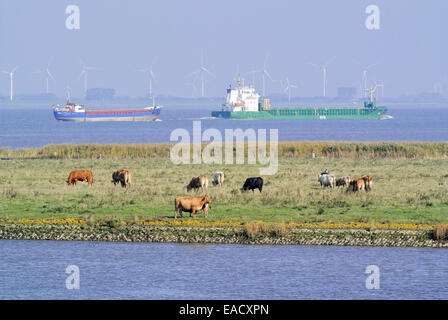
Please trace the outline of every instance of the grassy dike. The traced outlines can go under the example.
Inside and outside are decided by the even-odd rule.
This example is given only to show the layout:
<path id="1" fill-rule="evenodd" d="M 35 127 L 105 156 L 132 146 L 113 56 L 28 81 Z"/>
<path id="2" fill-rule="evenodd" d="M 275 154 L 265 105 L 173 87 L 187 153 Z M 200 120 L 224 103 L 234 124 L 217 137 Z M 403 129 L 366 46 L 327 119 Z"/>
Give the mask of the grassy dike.
<path id="1" fill-rule="evenodd" d="M 66 145 L 50 146 L 40 149 L 14 150 L 0 150 L 0 216 L 0 239 L 35 239 L 209 243 L 342 245 L 411 246 L 447 247 L 448 199 L 448 143 L 355 143 L 306 142 L 302 143 L 279 143 L 279 168 L 277 174 L 263 177 L 265 181 L 263 193 L 242 193 L 240 189 L 246 177 L 259 175 L 259 165 L 174 165 L 169 159 L 169 145 Z M 189 195 L 184 188 L 192 176 L 206 174 L 210 177 L 217 170 L 225 171 L 224 187 L 209 187 L 208 193 L 212 200 L 212 207 L 206 220 L 201 213 L 195 221 L 186 214 L 183 219 L 173 220 L 173 201 L 176 196 Z M 327 168 L 337 176 L 347 175 L 358 177 L 364 174 L 372 174 L 375 180 L 372 193 L 349 194 L 344 189 L 322 190 L 317 180 L 318 173 Z M 75 169 L 91 169 L 94 175 L 94 187 L 82 183 L 75 187 L 68 187 L 65 183 L 69 172 Z M 111 183 L 112 171 L 125 167 L 133 172 L 133 185 L 126 190 Z M 314 151 L 316 158 L 310 157 Z"/>

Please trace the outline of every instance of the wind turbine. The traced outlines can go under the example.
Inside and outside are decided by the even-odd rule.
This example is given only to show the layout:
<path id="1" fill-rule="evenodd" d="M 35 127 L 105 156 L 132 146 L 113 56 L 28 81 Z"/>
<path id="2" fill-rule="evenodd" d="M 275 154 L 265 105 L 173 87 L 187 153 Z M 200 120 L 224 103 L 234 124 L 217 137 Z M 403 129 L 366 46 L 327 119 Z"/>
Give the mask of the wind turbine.
<path id="1" fill-rule="evenodd" d="M 381 89 L 381 97 L 384 97 L 384 84 L 382 83 L 378 83 L 375 81 L 374 80 L 375 88 L 378 87 L 382 88 Z"/>
<path id="2" fill-rule="evenodd" d="M 87 96 L 87 75 L 88 77 L 87 71 L 92 70 L 99 70 L 95 67 L 91 66 L 87 66 L 81 61 L 82 70 L 79 76 L 80 79 L 83 75 L 84 77 L 84 96 Z"/>
<path id="3" fill-rule="evenodd" d="M 327 76 L 327 66 L 331 63 L 333 62 L 336 57 L 333 57 L 324 64 L 322 65 L 318 65 L 313 63 L 309 63 L 310 65 L 320 69 L 322 69 L 323 75 L 323 97 L 326 97 Z"/>
<path id="4" fill-rule="evenodd" d="M 294 84 L 290 83 L 289 79 L 287 77 L 286 80 L 286 85 L 284 89 L 284 92 L 288 92 L 288 100 L 289 104 L 291 100 L 291 88 L 296 88 L 298 87 Z"/>
<path id="5" fill-rule="evenodd" d="M 187 85 L 192 87 L 192 91 L 191 96 L 193 99 L 195 96 L 197 91 L 197 87 L 195 83 L 195 80 L 197 79 L 195 79 L 191 82 L 184 83 Z"/>
<path id="6" fill-rule="evenodd" d="M 204 66 L 203 59 L 203 53 L 201 56 L 201 63 L 198 69 L 197 69 L 188 75 L 190 76 L 197 75 L 199 75 L 201 79 L 201 97 L 204 97 L 205 95 L 205 77 L 203 77 L 207 74 L 215 78 L 217 77 L 212 73 Z"/>
<path id="7" fill-rule="evenodd" d="M 156 81 L 155 75 L 153 71 L 153 66 L 156 60 L 156 58 L 154 58 L 149 68 L 145 69 L 138 69 L 137 71 L 145 73 L 148 73 L 149 81 L 149 95 L 151 98 L 152 94 L 152 82 L 155 81 Z"/>
<path id="8" fill-rule="evenodd" d="M 382 93 L 383 95 L 383 91 L 384 85 L 382 84 L 378 84 L 375 82 L 374 81 L 375 85 L 373 88 L 371 88 L 365 89 L 365 92 L 368 92 L 370 97 L 370 101 L 374 100 L 373 99 L 373 94 L 377 91 L 378 87 L 381 87 L 382 89 Z"/>
<path id="9" fill-rule="evenodd" d="M 361 86 L 361 90 L 363 93 L 363 97 L 366 98 L 366 92 L 368 91 L 367 84 L 367 70 L 377 65 L 378 64 L 372 64 L 365 67 L 364 66 L 362 77 Z"/>
<path id="10" fill-rule="evenodd" d="M 69 102 L 71 97 L 70 98 L 71 88 L 67 85 L 65 88 L 66 92 L 66 96 L 67 102 Z"/>
<path id="11" fill-rule="evenodd" d="M 265 90 L 265 77 L 268 77 L 272 82 L 273 80 L 271 76 L 266 68 L 267 62 L 269 57 L 268 53 L 265 57 L 265 58 L 262 69 L 252 71 L 252 74 L 257 73 L 255 72 L 261 73 L 262 77 L 262 95 L 264 98 L 266 93 Z"/>
<path id="12" fill-rule="evenodd" d="M 9 75 L 10 79 L 10 101 L 14 100 L 13 99 L 13 78 L 14 74 L 18 67 L 19 66 L 17 66 L 12 69 L 12 70 L 8 72 L 9 71 L 1 71 L 4 73 Z"/>
<path id="13" fill-rule="evenodd" d="M 51 78 L 54 82 L 56 80 L 52 74 L 49 69 L 50 65 L 51 58 L 48 63 L 46 68 L 43 70 L 39 70 L 36 72 L 35 73 L 43 74 L 45 75 L 46 85 L 46 94 L 50 93 L 49 92 L 49 81 Z"/>

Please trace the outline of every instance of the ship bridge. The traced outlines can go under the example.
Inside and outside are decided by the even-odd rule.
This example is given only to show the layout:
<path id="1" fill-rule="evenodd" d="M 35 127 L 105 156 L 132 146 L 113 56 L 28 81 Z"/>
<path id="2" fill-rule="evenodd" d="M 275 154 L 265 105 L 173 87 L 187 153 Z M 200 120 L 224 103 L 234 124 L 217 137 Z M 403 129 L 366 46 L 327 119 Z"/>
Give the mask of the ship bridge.
<path id="1" fill-rule="evenodd" d="M 253 111 L 257 112 L 259 107 L 259 99 L 260 97 L 253 86 L 245 86 L 243 78 L 242 82 L 238 78 L 238 85 L 235 89 L 230 87 L 227 91 L 225 106 L 228 110 L 233 112 L 244 111 Z"/>

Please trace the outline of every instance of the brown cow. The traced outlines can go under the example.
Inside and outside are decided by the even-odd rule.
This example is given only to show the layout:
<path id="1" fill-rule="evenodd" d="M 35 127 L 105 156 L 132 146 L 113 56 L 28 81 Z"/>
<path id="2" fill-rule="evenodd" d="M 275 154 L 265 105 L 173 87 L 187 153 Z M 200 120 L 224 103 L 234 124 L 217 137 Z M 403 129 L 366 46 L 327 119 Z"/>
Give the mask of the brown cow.
<path id="1" fill-rule="evenodd" d="M 373 184 L 373 177 L 369 175 L 365 175 L 361 178 L 364 180 L 365 184 L 365 188 L 366 192 L 371 191 Z"/>
<path id="2" fill-rule="evenodd" d="M 87 181 L 90 187 L 93 183 L 93 175 L 91 171 L 89 170 L 76 170 L 71 172 L 70 173 L 67 182 L 68 186 L 71 186 L 73 183 L 75 186 L 78 181 Z"/>
<path id="3" fill-rule="evenodd" d="M 112 178 L 112 182 L 113 182 L 115 186 L 117 183 L 121 183 L 121 186 L 124 187 L 128 187 L 131 183 L 131 174 L 129 170 L 127 170 L 121 169 L 114 172 L 113 171 Z"/>
<path id="4" fill-rule="evenodd" d="M 207 217 L 209 206 L 211 203 L 210 196 L 206 195 L 202 197 L 179 197 L 175 198 L 175 218 L 177 218 L 178 211 L 181 217 L 183 217 L 182 212 L 190 212 L 190 218 L 192 212 L 195 219 L 196 212 L 203 210 L 206 218 Z"/>
<path id="5" fill-rule="evenodd" d="M 360 178 L 355 179 L 351 180 L 349 186 L 348 190 L 350 190 L 354 192 L 357 191 L 365 190 L 365 184 L 364 179 Z"/>
<path id="6" fill-rule="evenodd" d="M 203 190 L 208 188 L 208 179 L 206 175 L 200 175 L 200 176 L 192 178 L 190 182 L 187 186 L 187 190 L 188 192 L 192 189 L 194 189 L 196 191 L 200 188 Z"/>

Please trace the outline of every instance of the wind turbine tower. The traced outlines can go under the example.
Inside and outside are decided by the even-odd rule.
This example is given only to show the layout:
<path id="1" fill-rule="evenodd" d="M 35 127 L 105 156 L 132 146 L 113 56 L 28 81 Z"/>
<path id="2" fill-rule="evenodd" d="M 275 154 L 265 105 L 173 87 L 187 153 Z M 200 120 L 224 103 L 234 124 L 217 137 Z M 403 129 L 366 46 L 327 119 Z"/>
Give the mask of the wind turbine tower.
<path id="1" fill-rule="evenodd" d="M 291 88 L 296 88 L 298 87 L 294 84 L 290 83 L 289 79 L 287 77 L 286 80 L 286 85 L 284 89 L 284 92 L 288 92 L 288 100 L 289 104 L 291 100 Z"/>
<path id="2" fill-rule="evenodd" d="M 87 81 L 88 75 L 87 71 L 92 70 L 97 70 L 97 68 L 92 66 L 86 66 L 85 64 L 81 63 L 82 67 L 82 70 L 79 76 L 80 79 L 83 75 L 84 77 L 84 96 L 87 96 L 87 91 L 88 85 Z"/>
<path id="3" fill-rule="evenodd" d="M 377 65 L 378 64 L 373 64 L 366 66 L 363 70 L 362 80 L 361 87 L 362 85 L 361 92 L 363 92 L 363 98 L 364 98 L 368 97 L 366 95 L 368 91 L 367 82 L 368 84 L 367 77 L 367 73 L 368 69 L 369 69 Z"/>
<path id="4" fill-rule="evenodd" d="M 261 73 L 262 77 L 262 96 L 265 97 L 266 95 L 265 89 L 266 77 L 273 81 L 272 77 L 271 76 L 266 67 L 269 56 L 270 55 L 266 55 L 262 69 L 252 71 L 252 73 L 257 72 Z"/>
<path id="5" fill-rule="evenodd" d="M 141 72 L 148 73 L 149 81 L 149 96 L 151 97 L 153 96 L 153 92 L 152 87 L 153 87 L 152 82 L 155 81 L 156 81 L 155 75 L 153 71 L 153 66 L 156 60 L 156 58 L 154 58 L 149 68 L 145 69 L 138 69 L 137 71 Z"/>
<path id="6" fill-rule="evenodd" d="M 205 75 L 207 74 L 215 78 L 217 77 L 212 73 L 204 66 L 203 59 L 203 53 L 201 56 L 201 63 L 199 67 L 199 68 L 192 72 L 189 76 L 198 75 L 200 75 L 199 76 L 201 80 L 201 97 L 204 97 L 205 95 Z"/>
<path id="7" fill-rule="evenodd" d="M 1 71 L 4 73 L 8 75 L 9 75 L 10 79 L 10 101 L 13 101 L 14 96 L 13 93 L 13 78 L 14 74 L 18 67 L 19 66 L 17 66 L 12 69 L 12 70 L 8 72 L 9 71 Z"/>
<path id="8" fill-rule="evenodd" d="M 324 64 L 323 65 L 319 65 L 312 63 L 309 64 L 317 68 L 322 69 L 323 75 L 323 97 L 326 97 L 327 78 L 327 66 L 331 63 L 333 62 L 336 57 L 333 57 Z"/>

